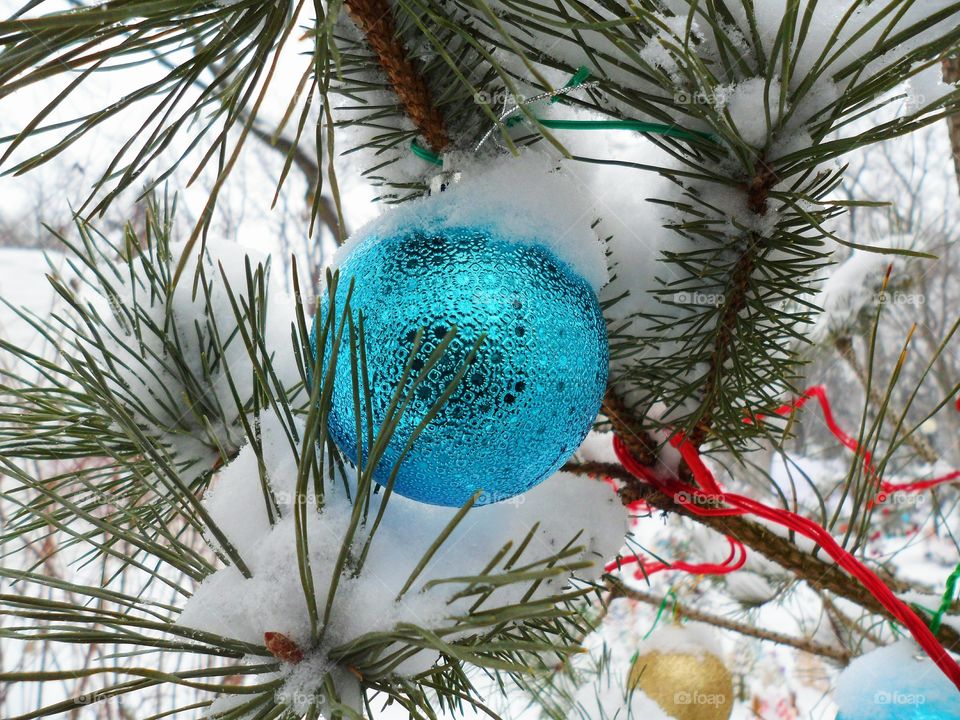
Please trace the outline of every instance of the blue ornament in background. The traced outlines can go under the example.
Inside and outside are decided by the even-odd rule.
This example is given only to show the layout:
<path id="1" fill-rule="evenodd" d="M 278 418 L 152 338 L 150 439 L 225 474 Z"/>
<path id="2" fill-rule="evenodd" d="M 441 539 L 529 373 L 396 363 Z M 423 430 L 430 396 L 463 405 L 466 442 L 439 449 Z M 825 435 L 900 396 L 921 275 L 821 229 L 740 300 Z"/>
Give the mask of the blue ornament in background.
<path id="1" fill-rule="evenodd" d="M 342 309 L 351 277 L 356 279 L 350 306 L 354 318 L 363 313 L 367 368 L 371 387 L 373 430 L 380 428 L 420 328 L 426 330 L 412 368 L 418 371 L 451 328 L 458 332 L 440 361 L 417 389 L 373 477 L 384 486 L 409 437 L 453 380 L 480 334 L 486 334 L 474 360 L 454 392 L 419 436 L 400 465 L 393 491 L 420 502 L 460 507 L 481 489 L 478 505 L 495 502 L 523 493 L 554 473 L 581 444 L 599 411 L 607 380 L 608 350 L 605 324 L 597 298 L 589 284 L 545 246 L 511 241 L 486 228 L 467 227 L 428 231 L 412 228 L 383 237 L 370 236 L 361 241 L 341 263 L 336 305 Z M 356 461 L 357 436 L 350 362 L 345 359 L 337 365 L 329 423 L 331 437 L 345 454 Z M 350 357 L 345 332 L 340 357 Z M 317 318 L 326 317 L 326 297 Z"/>
<path id="2" fill-rule="evenodd" d="M 913 640 L 901 640 L 891 645 L 879 648 L 853 660 L 838 678 L 835 700 L 840 708 L 835 720 L 960 720 L 960 691 Z"/>

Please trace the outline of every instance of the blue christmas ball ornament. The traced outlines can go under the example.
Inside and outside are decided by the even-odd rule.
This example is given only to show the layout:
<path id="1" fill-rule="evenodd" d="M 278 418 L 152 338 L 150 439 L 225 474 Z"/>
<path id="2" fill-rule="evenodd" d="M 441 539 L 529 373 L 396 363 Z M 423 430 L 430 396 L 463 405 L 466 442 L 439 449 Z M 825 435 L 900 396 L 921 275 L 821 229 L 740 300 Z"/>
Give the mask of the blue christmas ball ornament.
<path id="1" fill-rule="evenodd" d="M 479 490 L 478 504 L 488 504 L 521 494 L 554 473 L 581 444 L 598 413 L 607 381 L 608 349 L 605 325 L 596 294 L 588 282 L 543 244 L 512 241 L 494 229 L 473 226 L 436 229 L 412 227 L 362 239 L 339 264 L 340 277 L 336 295 L 336 307 L 343 308 L 351 278 L 356 281 L 350 303 L 354 319 L 362 312 L 374 431 L 381 427 L 420 330 L 424 331 L 412 370 L 419 371 L 450 329 L 458 331 L 443 357 L 412 394 L 411 400 L 373 476 L 384 486 L 412 434 L 456 376 L 478 338 L 485 337 L 456 389 L 422 431 L 401 463 L 393 485 L 394 492 L 425 503 L 461 507 Z M 352 374 L 349 361 L 337 362 L 328 424 L 331 436 L 342 451 L 356 462 L 357 432 Z M 349 350 L 345 333 L 340 352 L 345 359 Z M 323 301 L 317 322 L 327 314 L 327 300 Z M 364 417 L 361 436 L 366 444 L 367 429 Z"/>
<path id="2" fill-rule="evenodd" d="M 839 677 L 835 698 L 839 711 L 836 720 L 960 720 L 960 691 L 924 652 L 911 640 L 903 640 L 855 658 Z"/>

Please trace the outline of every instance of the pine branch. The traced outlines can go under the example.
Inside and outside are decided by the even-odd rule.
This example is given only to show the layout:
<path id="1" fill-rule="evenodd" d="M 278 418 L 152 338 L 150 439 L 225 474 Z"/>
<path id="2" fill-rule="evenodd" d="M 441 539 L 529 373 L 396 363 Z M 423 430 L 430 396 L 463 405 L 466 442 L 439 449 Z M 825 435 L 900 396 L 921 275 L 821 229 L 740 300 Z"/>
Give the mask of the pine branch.
<path id="1" fill-rule="evenodd" d="M 838 662 L 845 666 L 849 663 L 852 655 L 849 651 L 823 644 L 807 638 L 800 638 L 735 621 L 673 602 L 672 608 L 680 617 L 708 624 L 747 636 L 791 647 L 810 654 L 822 656 Z M 619 581 L 610 581 L 609 585 L 613 597 L 624 597 L 646 603 L 655 607 L 662 607 L 664 599 L 643 591 L 628 587 Z"/>
<path id="2" fill-rule="evenodd" d="M 450 138 L 443 117 L 434 102 L 429 88 L 409 57 L 398 35 L 395 21 L 389 3 L 385 0 L 345 0 L 344 5 L 351 17 L 363 32 L 406 112 L 435 152 L 440 153 L 450 144 Z"/>
<path id="3" fill-rule="evenodd" d="M 155 188 L 188 157 L 197 160 L 193 179 L 209 166 L 216 177 L 210 205 L 234 163 L 210 161 L 237 151 L 256 116 L 255 92 L 264 93 L 272 80 L 271 63 L 287 45 L 303 0 L 290 3 L 241 0 L 224 4 L 214 2 L 182 3 L 118 0 L 111 2 L 94 2 L 38 15 L 49 3 L 26 2 L 10 19 L 0 20 L 0 97 L 6 97 L 29 86 L 66 75 L 72 79 L 17 134 L 0 139 L 0 145 L 6 145 L 0 163 L 11 161 L 14 150 L 29 139 L 55 130 L 56 140 L 6 169 L 24 172 L 52 160 L 98 125 L 119 116 L 132 107 L 155 101 L 148 122 L 131 124 L 129 140 L 117 144 L 117 152 L 96 181 L 81 210 L 101 213 L 121 192 L 136 183 L 142 183 L 148 167 L 158 160 L 174 136 L 189 137 L 192 148 L 205 136 L 213 136 L 208 148 L 193 155 L 176 152 L 173 160 L 148 183 L 146 193 Z M 123 65 L 143 52 L 156 57 L 183 57 L 165 74 L 146 73 L 144 83 L 88 113 L 44 124 L 55 110 L 67 108 L 74 92 L 91 77 Z M 189 93 L 200 75 L 209 71 L 214 76 L 198 96 Z M 186 58 L 170 52 L 175 45 L 186 51 Z M 316 78 L 309 91 L 317 88 Z M 213 214 L 205 213 L 203 223 Z"/>
<path id="4" fill-rule="evenodd" d="M 691 442 L 698 447 L 703 444 L 710 432 L 719 399 L 717 394 L 723 391 L 724 365 L 736 352 L 738 318 L 747 305 L 747 298 L 750 291 L 750 279 L 755 269 L 763 238 L 755 233 L 749 233 L 747 245 L 734 266 L 730 277 L 729 292 L 725 297 L 723 309 L 718 321 L 718 327 L 708 365 L 707 376 L 699 409 L 694 414 L 695 424 L 690 436 Z M 751 196 L 748 203 L 752 209 L 766 206 L 766 200 Z M 763 203 L 756 207 L 753 203 Z"/>
<path id="5" fill-rule="evenodd" d="M 58 364 L 1 340 L 40 380 L 13 379 L 0 389 L 22 402 L 18 413 L 0 414 L 0 502 L 16 510 L 0 539 L 11 543 L 0 578 L 15 580 L 17 593 L 0 593 L 0 613 L 17 619 L 0 632 L 22 649 L 46 640 L 75 687 L 91 676 L 106 681 L 95 693 L 105 700 L 156 688 L 158 708 L 169 715 L 180 685 L 205 708 L 215 693 L 245 704 L 213 716 L 239 718 L 254 707 L 274 717 L 318 717 L 286 706 L 290 698 L 278 697 L 277 662 L 322 661 L 353 676 L 361 694 L 379 693 L 424 718 L 435 705 L 482 707 L 482 699 L 465 674 L 465 665 L 510 675 L 547 673 L 555 662 L 577 652 L 584 633 L 583 609 L 598 591 L 592 584 L 568 585 L 569 576 L 592 565 L 581 532 L 564 526 L 542 543 L 543 525 L 533 519 L 495 539 L 485 565 L 471 566 L 469 575 L 438 571 L 434 563 L 447 551 L 469 507 L 454 516 L 422 554 L 413 550 L 409 580 L 399 592 L 409 604 L 425 592 L 450 601 L 445 612 L 403 615 L 405 623 L 340 632 L 363 573 L 368 571 L 393 522 L 386 514 L 391 491 L 378 492 L 372 476 L 401 427 L 409 449 L 465 375 L 483 338 L 458 359 L 448 385 L 430 408 L 409 420 L 410 397 L 418 397 L 457 334 L 454 328 L 428 353 L 419 354 L 425 328 L 419 331 L 382 422 L 371 434 L 355 476 L 348 476 L 328 431 L 337 363 L 348 363 L 351 376 L 366 378 L 363 325 L 337 290 L 337 275 L 326 275 L 327 301 L 318 315 L 314 343 L 302 300 L 284 320 L 288 333 L 268 334 L 266 269 L 243 261 L 244 275 L 224 257 L 217 267 L 226 298 L 201 273 L 200 307 L 183 304 L 171 310 L 171 214 L 153 205 L 146 237 L 127 236 L 127 246 L 118 249 L 84 223 L 77 224 L 83 245 L 71 247 L 82 285 L 110 301 L 111 315 L 103 318 L 60 280 L 56 285 L 76 315 L 37 323 L 62 352 Z M 240 451 L 246 457 L 226 466 L 220 479 L 239 493 L 253 492 L 249 522 L 270 534 L 278 522 L 289 522 L 295 533 L 283 566 L 294 569 L 282 592 L 303 592 L 302 635 L 294 637 L 286 627 L 247 627 L 240 621 L 221 630 L 196 616 L 196 583 L 224 580 L 281 584 L 277 574 L 265 579 L 263 558 L 215 507 L 214 495 L 199 501 L 214 462 L 233 460 Z M 163 447 L 177 427 L 162 420 L 169 404 L 178 413 L 202 400 L 205 406 L 189 417 L 202 429 L 230 418 L 232 453 L 218 453 L 222 440 L 201 449 L 203 462 L 185 465 Z M 17 465 L 17 457 L 52 459 L 75 435 L 81 442 L 73 453 L 87 463 L 46 478 L 41 464 Z M 102 660 L 126 653 L 150 658 L 129 680 L 114 679 Z M 46 706 L 42 687 L 29 717 L 57 716 L 86 704 L 80 692 Z M 55 559 L 77 557 L 90 571 L 68 584 L 49 571 Z M 163 408 L 144 404 L 148 391 L 119 381 L 128 365 L 133 377 L 154 379 Z M 333 671 L 305 689 L 317 707 L 335 694 Z M 266 657 L 266 665 L 205 669 L 221 658 Z M 250 682 L 196 683 L 194 672 L 252 676 Z M 52 673 L 6 673 L 0 681 L 56 682 Z M 371 400 L 365 380 L 354 399 L 358 427 Z M 325 706 L 326 718 L 356 718 L 360 709 Z M 332 536 L 323 513 L 344 513 L 345 528 Z M 108 421 L 76 428 L 77 407 L 92 418 L 106 416 Z M 419 672 L 401 667 L 416 656 L 437 658 Z M 92 659 L 68 652 L 70 647 L 101 648 Z M 224 602 L 239 602 L 242 592 L 224 591 Z M 316 542 L 333 543 L 331 554 L 317 553 Z M 301 295 L 294 262 L 294 289 Z"/>
<path id="6" fill-rule="evenodd" d="M 737 333 L 740 315 L 747 307 L 748 296 L 751 291 L 751 279 L 757 267 L 760 256 L 764 248 L 765 238 L 757 233 L 751 232 L 746 235 L 746 245 L 732 269 L 729 282 L 724 295 L 723 309 L 720 315 L 708 366 L 707 376 L 699 409 L 694 414 L 695 424 L 690 436 L 691 442 L 698 447 L 703 444 L 710 432 L 719 400 L 718 393 L 723 392 L 725 366 L 729 359 L 736 354 L 736 348 L 741 339 Z M 762 217 L 767 213 L 769 192 L 779 179 L 776 171 L 761 157 L 757 163 L 759 169 L 750 182 L 740 187 L 745 193 L 746 205 L 753 214 Z"/>
<path id="7" fill-rule="evenodd" d="M 861 585 L 835 564 L 827 563 L 802 550 L 786 538 L 776 534 L 764 526 L 741 516 L 730 517 L 697 515 L 684 508 L 673 499 L 634 477 L 618 464 L 606 463 L 567 464 L 563 470 L 582 474 L 609 476 L 622 482 L 620 496 L 624 504 L 642 501 L 664 512 L 675 513 L 704 525 L 723 535 L 729 535 L 806 582 L 816 590 L 828 592 L 851 601 L 877 614 L 893 619 L 886 609 Z M 902 593 L 915 589 L 913 585 L 897 578 L 881 568 L 874 568 L 874 572 L 895 592 Z M 948 649 L 960 648 L 960 634 L 950 626 L 942 625 L 937 635 Z"/>
<path id="8" fill-rule="evenodd" d="M 850 367 L 858 379 L 871 401 L 878 409 L 887 408 L 886 412 L 896 417 L 903 417 L 905 413 L 889 408 L 889 400 L 873 385 L 869 381 L 868 374 L 860 362 L 857 356 L 852 337 L 848 336 L 841 336 L 835 340 L 834 347 L 843 359 Z M 939 455 L 922 435 L 916 432 L 909 432 L 904 435 L 903 439 L 916 453 L 919 458 L 930 465 L 939 461 Z"/>

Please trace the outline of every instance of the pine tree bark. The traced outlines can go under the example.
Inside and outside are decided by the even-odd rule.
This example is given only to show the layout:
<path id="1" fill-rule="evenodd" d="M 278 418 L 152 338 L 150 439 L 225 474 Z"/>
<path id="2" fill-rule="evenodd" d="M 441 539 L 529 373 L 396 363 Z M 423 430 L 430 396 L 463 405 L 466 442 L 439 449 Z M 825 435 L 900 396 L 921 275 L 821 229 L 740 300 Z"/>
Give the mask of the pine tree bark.
<path id="1" fill-rule="evenodd" d="M 846 666 L 850 661 L 853 654 L 841 648 L 823 644 L 811 639 L 792 636 L 712 614 L 674 602 L 673 607 L 678 617 L 708 624 L 737 633 L 782 645 L 789 646 L 804 652 L 828 658 Z M 665 599 L 643 591 L 628 587 L 620 583 L 612 583 L 611 593 L 615 596 L 620 596 L 646 603 L 655 607 L 661 607 Z"/>
<path id="2" fill-rule="evenodd" d="M 406 112 L 434 152 L 440 153 L 451 143 L 443 116 L 437 108 L 425 81 L 414 65 L 398 35 L 395 21 L 388 0 L 345 0 L 344 4 L 347 12 L 364 34 Z"/>

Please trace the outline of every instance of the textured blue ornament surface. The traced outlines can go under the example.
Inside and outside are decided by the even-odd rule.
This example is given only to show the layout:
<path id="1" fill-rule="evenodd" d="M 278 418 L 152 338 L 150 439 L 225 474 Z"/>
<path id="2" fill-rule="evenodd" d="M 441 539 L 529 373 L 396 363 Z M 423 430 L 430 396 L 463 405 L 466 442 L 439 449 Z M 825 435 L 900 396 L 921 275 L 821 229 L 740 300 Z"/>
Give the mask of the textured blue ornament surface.
<path id="1" fill-rule="evenodd" d="M 379 429 L 420 329 L 426 330 L 413 369 L 419 369 L 453 325 L 458 332 L 442 359 L 418 388 L 373 477 L 383 486 L 412 433 L 454 378 L 478 336 L 487 335 L 460 384 L 416 440 L 399 468 L 393 492 L 426 503 L 460 507 L 481 489 L 478 505 L 500 501 L 528 490 L 557 470 L 584 440 L 598 412 L 606 386 L 608 359 L 606 330 L 598 300 L 590 285 L 544 246 L 512 242 L 482 228 L 461 228 L 427 232 L 412 228 L 391 236 L 366 238 L 341 262 L 336 304 L 342 309 L 351 277 L 357 278 L 350 304 L 354 317 L 363 312 L 367 366 L 371 386 L 373 426 Z M 331 436 L 344 453 L 356 460 L 357 437 L 350 363 L 346 361 L 337 363 L 329 425 Z M 317 320 L 326 314 L 326 299 Z M 347 357 L 346 338 L 340 351 Z"/>

